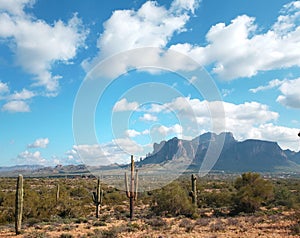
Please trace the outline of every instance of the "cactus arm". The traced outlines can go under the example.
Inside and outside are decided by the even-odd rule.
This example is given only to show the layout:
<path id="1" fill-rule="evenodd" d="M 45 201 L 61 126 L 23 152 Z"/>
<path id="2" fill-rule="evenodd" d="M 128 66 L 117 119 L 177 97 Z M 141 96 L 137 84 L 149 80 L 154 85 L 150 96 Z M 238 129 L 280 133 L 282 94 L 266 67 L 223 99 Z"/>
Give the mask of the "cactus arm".
<path id="1" fill-rule="evenodd" d="M 97 197 L 96 192 L 93 192 L 92 195 L 92 199 L 95 204 L 96 204 L 97 200 Z"/>
<path id="2" fill-rule="evenodd" d="M 101 188 L 100 199 L 100 204 L 102 204 L 104 194 L 104 190 L 102 189 Z"/>
<path id="3" fill-rule="evenodd" d="M 136 170 L 135 179 L 135 186 L 134 184 L 135 189 L 134 194 L 134 200 L 136 201 L 137 200 L 138 192 L 138 170 Z"/>
<path id="4" fill-rule="evenodd" d="M 130 193 L 128 185 L 127 173 L 125 171 L 125 189 L 127 197 L 130 198 Z"/>

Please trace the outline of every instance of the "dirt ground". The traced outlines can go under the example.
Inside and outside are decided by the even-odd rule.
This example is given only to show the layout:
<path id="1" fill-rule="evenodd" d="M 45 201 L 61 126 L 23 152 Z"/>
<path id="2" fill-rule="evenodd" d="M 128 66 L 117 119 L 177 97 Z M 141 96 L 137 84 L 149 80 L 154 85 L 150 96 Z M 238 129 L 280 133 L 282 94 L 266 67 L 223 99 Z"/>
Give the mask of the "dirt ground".
<path id="1" fill-rule="evenodd" d="M 90 218 L 78 220 L 72 220 L 56 222 L 38 223 L 29 225 L 24 223 L 22 233 L 23 234 L 15 236 L 13 224 L 0 227 L 0 237 L 21 237 L 28 238 L 41 237 L 76 237 L 80 238 L 87 237 L 119 237 L 146 238 L 150 237 L 159 238 L 176 237 L 191 238 L 195 237 L 213 238 L 218 237 L 222 238 L 245 237 L 268 237 L 272 238 L 293 237 L 300 237 L 299 234 L 293 234 L 293 230 L 294 222 L 291 218 L 290 214 L 283 213 L 274 215 L 246 216 L 219 218 L 200 218 L 196 219 L 180 218 L 159 218 L 159 217 L 144 219 L 135 219 L 131 222 L 128 218 L 114 219 L 108 219 L 106 215 L 106 221 L 100 219 Z"/>

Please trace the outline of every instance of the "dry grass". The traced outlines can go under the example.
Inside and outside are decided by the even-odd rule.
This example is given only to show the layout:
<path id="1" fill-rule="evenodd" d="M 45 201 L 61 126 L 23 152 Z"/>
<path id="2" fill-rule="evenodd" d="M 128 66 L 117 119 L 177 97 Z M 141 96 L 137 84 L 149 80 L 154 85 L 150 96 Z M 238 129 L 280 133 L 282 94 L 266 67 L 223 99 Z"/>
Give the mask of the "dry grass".
<path id="1" fill-rule="evenodd" d="M 0 237 L 19 237 L 27 238 L 70 237 L 82 238 L 87 237 L 138 237 L 142 238 L 153 237 L 208 237 L 231 237 L 270 237 L 274 238 L 278 237 L 299 237 L 299 232 L 297 235 L 297 225 L 292 212 L 288 213 L 266 216 L 267 215 L 257 216 L 243 216 L 223 218 L 201 218 L 194 220 L 187 218 L 166 218 L 156 217 L 144 219 L 136 219 L 131 222 L 126 218 L 119 220 L 112 217 L 107 220 L 107 214 L 103 214 L 97 221 L 94 217 L 76 219 L 72 220 L 56 222 L 38 223 L 31 224 L 30 226 L 25 224 L 22 234 L 18 236 L 14 235 L 14 227 L 10 225 L 0 227 Z"/>

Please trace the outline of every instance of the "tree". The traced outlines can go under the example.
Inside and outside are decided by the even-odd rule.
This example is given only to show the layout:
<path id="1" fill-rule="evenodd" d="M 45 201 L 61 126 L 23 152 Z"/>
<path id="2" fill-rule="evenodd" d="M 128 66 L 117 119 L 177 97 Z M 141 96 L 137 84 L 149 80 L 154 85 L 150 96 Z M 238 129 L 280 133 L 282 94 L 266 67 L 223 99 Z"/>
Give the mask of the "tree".
<path id="1" fill-rule="evenodd" d="M 183 189 L 178 182 L 173 182 L 160 190 L 154 191 L 153 194 L 154 195 L 152 203 L 152 210 L 158 215 L 163 215 L 161 214 L 175 216 L 180 215 L 191 216 L 194 212 L 194 207 L 193 207 L 188 195 L 188 192 Z"/>
<path id="2" fill-rule="evenodd" d="M 253 173 L 249 172 L 243 174 L 235 180 L 235 185 L 234 185 L 237 190 L 237 192 L 234 198 L 235 210 L 237 212 L 253 213 L 258 210 L 261 205 L 271 200 L 274 195 L 274 189 L 272 183 L 262 178 L 259 173 Z"/>

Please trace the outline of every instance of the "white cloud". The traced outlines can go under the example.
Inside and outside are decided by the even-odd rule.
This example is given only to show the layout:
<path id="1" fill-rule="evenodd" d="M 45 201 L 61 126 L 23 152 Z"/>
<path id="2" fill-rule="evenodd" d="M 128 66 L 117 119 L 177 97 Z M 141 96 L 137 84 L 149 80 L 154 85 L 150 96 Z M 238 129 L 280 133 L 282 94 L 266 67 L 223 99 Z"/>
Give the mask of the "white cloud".
<path id="1" fill-rule="evenodd" d="M 140 105 L 136 102 L 128 102 L 126 98 L 123 98 L 114 105 L 113 111 L 116 112 L 128 111 L 132 111 L 136 110 L 139 106 Z"/>
<path id="2" fill-rule="evenodd" d="M 0 95 L 3 94 L 8 93 L 9 92 L 9 88 L 7 84 L 8 83 L 4 83 L 0 81 Z"/>
<path id="3" fill-rule="evenodd" d="M 133 154 L 137 154 L 143 152 L 143 150 L 144 150 L 142 146 L 138 144 L 134 141 L 129 138 L 117 138 L 119 139 L 114 139 L 113 142 L 116 145 L 124 152 L 122 153 Z"/>
<path id="4" fill-rule="evenodd" d="M 300 95 L 299 91 L 300 87 L 300 78 L 292 80 L 285 80 L 282 84 L 279 89 L 281 91 L 282 95 L 280 95 L 277 99 L 278 102 L 288 107 L 295 108 L 300 108 Z"/>
<path id="5" fill-rule="evenodd" d="M 150 133 L 151 132 L 147 129 L 141 132 L 137 131 L 133 129 L 130 129 L 125 132 L 126 136 L 131 137 L 129 138 L 133 138 L 141 135 L 149 135 Z"/>
<path id="6" fill-rule="evenodd" d="M 14 92 L 12 95 L 8 96 L 8 99 L 11 100 L 25 100 L 33 98 L 33 97 L 37 95 L 33 92 L 26 89 L 24 89 L 20 92 Z"/>
<path id="7" fill-rule="evenodd" d="M 131 138 L 141 135 L 141 133 L 133 129 L 130 129 L 126 131 L 126 135 Z"/>
<path id="8" fill-rule="evenodd" d="M 145 113 L 142 117 L 138 118 L 142 121 L 150 121 L 154 122 L 158 120 L 157 116 L 152 115 L 148 113 Z"/>
<path id="9" fill-rule="evenodd" d="M 156 130 L 162 135 L 165 136 L 172 134 L 176 134 L 176 136 L 181 137 L 182 137 L 183 129 L 181 125 L 177 124 L 174 125 L 169 127 L 163 125 L 158 127 Z"/>
<path id="10" fill-rule="evenodd" d="M 24 12 L 24 7 L 34 3 L 34 1 L 19 0 L 17 1 L 9 1 L 1 0 L 0 5 L 0 38 L 5 39 L 3 42 L 7 42 L 11 49 L 15 53 L 17 64 L 19 65 L 27 72 L 35 76 L 33 86 L 44 86 L 49 92 L 57 91 L 59 85 L 58 80 L 62 77 L 59 75 L 52 75 L 51 71 L 53 63 L 58 62 L 67 63 L 76 56 L 78 48 L 84 46 L 84 42 L 87 34 L 87 31 L 83 29 L 81 21 L 75 14 L 66 24 L 60 20 L 51 25 L 40 19 L 36 19 Z"/>
<path id="11" fill-rule="evenodd" d="M 276 141 L 280 145 L 282 149 L 291 149 L 294 151 L 299 151 L 299 142 L 297 138 L 297 135 L 299 131 L 299 129 L 295 128 L 290 128 L 281 126 L 277 126 L 272 123 L 266 123 L 268 124 L 263 124 L 256 128 L 252 128 L 249 132 L 247 136 L 247 138 L 260 139 L 271 141 Z"/>
<path id="12" fill-rule="evenodd" d="M 115 163 L 122 163 L 129 162 L 128 159 L 130 154 L 136 154 L 144 149 L 135 142 L 128 138 L 120 138 L 106 144 L 82 145 L 74 145 L 72 150 L 66 152 L 69 161 L 75 161 L 79 162 L 84 163 L 91 166 L 96 165 L 109 165 Z"/>
<path id="13" fill-rule="evenodd" d="M 277 140 L 279 144 L 285 148 L 290 144 L 290 148 L 296 149 L 294 142 L 290 143 L 291 140 L 295 139 L 294 137 L 296 129 L 292 129 L 276 125 L 275 124 L 280 115 L 276 112 L 270 110 L 268 106 L 257 102 L 246 102 L 241 104 L 237 104 L 226 102 L 210 102 L 197 99 L 178 97 L 172 101 L 160 106 L 156 112 L 157 113 L 166 113 L 165 108 L 171 108 L 173 112 L 181 119 L 194 120 L 196 121 L 199 128 L 203 131 L 210 131 L 214 130 L 214 132 L 219 133 L 223 132 L 224 128 L 221 127 L 222 131 L 218 128 L 212 128 L 212 124 L 211 111 L 218 111 L 218 108 L 223 107 L 225 114 L 223 115 L 215 113 L 214 121 L 225 120 L 225 126 L 225 130 L 232 132 L 237 140 L 243 140 L 251 138 L 270 140 L 272 137 L 272 132 L 274 137 L 278 136 Z M 194 128 L 187 128 L 189 127 L 180 128 L 180 125 L 170 127 L 162 126 L 155 128 L 160 134 L 165 135 L 168 133 L 173 133 L 182 134 L 182 137 L 190 136 L 194 137 L 199 135 L 199 131 Z M 286 130 L 286 134 L 282 133 Z M 282 134 L 279 135 L 279 130 Z"/>
<path id="14" fill-rule="evenodd" d="M 28 104 L 26 102 L 18 100 L 14 100 L 14 101 L 7 102 L 7 103 L 3 105 L 2 110 L 2 111 L 15 112 L 13 113 L 20 112 L 30 112 L 30 108 Z"/>
<path id="15" fill-rule="evenodd" d="M 46 159 L 44 159 L 39 151 L 34 152 L 30 152 L 26 150 L 18 155 L 17 159 L 17 163 L 19 164 L 28 165 L 45 165 L 47 163 Z"/>
<path id="16" fill-rule="evenodd" d="M 0 0 L 0 9 L 1 9 L 10 13 L 11 14 L 19 16 L 23 16 L 24 15 L 24 11 L 23 10 L 25 6 L 27 6 L 31 7 L 35 2 L 35 0 L 16 0 L 10 1 L 4 0 Z"/>
<path id="17" fill-rule="evenodd" d="M 284 83 L 285 81 L 286 80 L 282 80 L 276 79 L 271 81 L 267 84 L 269 85 L 264 86 L 260 86 L 256 88 L 251 89 L 248 91 L 255 93 L 260 92 L 258 91 L 263 91 L 278 87 Z"/>
<path id="18" fill-rule="evenodd" d="M 45 148 L 47 147 L 49 143 L 49 139 L 47 138 L 40 138 L 36 140 L 33 143 L 28 145 L 27 148 Z"/>
<path id="19" fill-rule="evenodd" d="M 190 17 L 188 13 L 192 13 L 198 5 L 198 0 L 175 0 L 171 5 L 170 10 L 158 5 L 158 3 L 154 1 L 148 1 L 143 4 L 139 10 L 120 10 L 114 11 L 112 15 L 104 24 L 104 31 L 98 40 L 97 45 L 99 49 L 98 55 L 91 62 L 85 61 L 82 64 L 86 71 L 90 70 L 100 60 L 124 51 L 145 47 L 154 47 L 163 48 L 167 45 L 171 38 L 175 33 L 179 33 L 186 30 L 184 27 Z M 145 51 L 146 55 L 138 55 L 134 61 L 132 58 L 130 66 L 142 65 L 149 61 L 151 62 L 157 60 L 159 57 L 159 52 L 154 52 L 152 48 L 151 51 Z M 125 59 L 119 59 L 121 63 L 116 62 L 116 66 L 112 67 L 111 71 L 123 72 L 122 68 L 126 69 L 128 65 L 125 65 L 121 62 Z"/>
<path id="20" fill-rule="evenodd" d="M 255 19 L 245 15 L 239 16 L 232 20 L 228 26 L 223 23 L 219 23 L 211 27 L 206 36 L 208 44 L 204 47 L 196 45 L 192 45 L 187 43 L 174 45 L 170 48 L 188 55 L 203 65 L 214 65 L 213 73 L 219 74 L 220 78 L 229 80 L 241 77 L 251 77 L 255 75 L 260 71 L 266 71 L 275 69 L 288 68 L 294 66 L 300 66 L 300 43 L 299 39 L 300 29 L 299 25 L 300 15 L 299 0 L 289 5 L 285 6 L 277 20 L 271 29 L 264 33 L 259 33 L 257 29 L 261 29 L 254 23 Z"/>
<path id="21" fill-rule="evenodd" d="M 171 10 L 177 12 L 175 11 L 182 12 L 184 10 L 190 11 L 194 14 L 195 9 L 198 8 L 199 4 L 199 1 L 193 0 L 174 0 L 171 5 Z"/>

